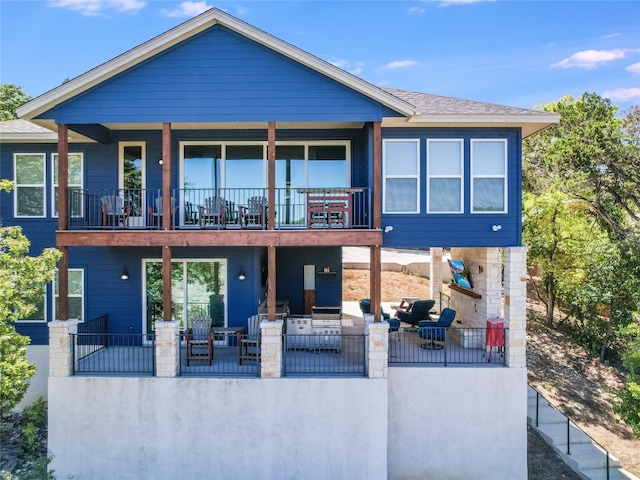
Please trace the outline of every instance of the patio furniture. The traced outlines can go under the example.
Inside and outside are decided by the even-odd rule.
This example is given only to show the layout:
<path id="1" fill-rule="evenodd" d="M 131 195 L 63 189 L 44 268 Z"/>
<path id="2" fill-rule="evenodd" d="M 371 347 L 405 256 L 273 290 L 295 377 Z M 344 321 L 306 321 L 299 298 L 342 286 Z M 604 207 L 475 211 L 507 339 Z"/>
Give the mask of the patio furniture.
<path id="1" fill-rule="evenodd" d="M 204 229 L 206 225 L 217 225 L 219 229 L 221 228 L 225 228 L 226 224 L 225 215 L 225 202 L 223 198 L 219 196 L 205 198 L 205 206 L 198 206 L 200 227 Z"/>
<path id="2" fill-rule="evenodd" d="M 124 226 L 128 226 L 128 220 L 131 210 L 131 206 L 129 205 L 123 206 L 123 199 L 117 195 L 105 195 L 100 197 L 102 218 L 102 226 L 118 226 L 121 224 Z"/>
<path id="3" fill-rule="evenodd" d="M 214 356 L 214 351 L 213 346 L 214 334 L 211 326 L 212 322 L 210 316 L 195 316 L 191 322 L 191 327 L 185 332 L 186 348 L 186 363 L 188 367 L 192 361 L 208 361 L 210 367 Z"/>
<path id="4" fill-rule="evenodd" d="M 260 315 L 254 315 L 248 318 L 247 334 L 238 334 L 239 352 L 239 364 L 242 365 L 244 361 L 260 361 Z"/>
<path id="5" fill-rule="evenodd" d="M 360 309 L 363 314 L 370 314 L 370 304 L 371 302 L 369 298 L 367 298 L 359 300 L 359 305 Z M 390 314 L 389 314 L 385 312 L 381 309 L 383 320 L 389 321 L 390 319 Z"/>
<path id="6" fill-rule="evenodd" d="M 151 205 L 148 206 L 149 224 L 154 227 L 160 228 L 162 227 L 163 209 L 163 197 L 160 196 L 155 199 L 155 207 Z M 175 222 L 176 202 L 174 197 L 171 197 L 171 223 L 172 227 L 175 227 Z"/>
<path id="7" fill-rule="evenodd" d="M 487 347 L 489 349 L 488 362 L 490 362 L 493 348 L 495 347 L 500 355 L 504 358 L 504 319 L 497 317 L 487 319 L 486 324 L 486 329 L 485 348 L 483 353 L 483 357 L 485 356 Z"/>
<path id="8" fill-rule="evenodd" d="M 397 313 L 398 318 L 402 321 L 413 326 L 418 326 L 420 321 L 430 321 L 429 313 L 435 304 L 435 300 L 417 300 L 412 305 L 411 310 L 407 311 L 398 310 Z"/>
<path id="9" fill-rule="evenodd" d="M 185 201 L 184 204 L 184 225 L 194 225 L 198 223 L 198 217 L 197 212 L 194 206 L 191 202 Z"/>
<path id="10" fill-rule="evenodd" d="M 423 321 L 419 322 L 418 335 L 423 339 L 429 340 L 429 342 L 421 344 L 421 348 L 430 349 L 432 350 L 444 348 L 444 343 L 446 339 L 447 331 L 456 316 L 456 311 L 449 308 L 442 309 L 442 311 L 437 321 Z"/>
<path id="11" fill-rule="evenodd" d="M 267 199 L 264 197 L 255 196 L 249 198 L 246 205 L 238 205 L 239 215 L 239 221 L 241 228 L 248 228 L 252 227 L 257 228 L 264 228 L 266 224 L 267 214 Z"/>

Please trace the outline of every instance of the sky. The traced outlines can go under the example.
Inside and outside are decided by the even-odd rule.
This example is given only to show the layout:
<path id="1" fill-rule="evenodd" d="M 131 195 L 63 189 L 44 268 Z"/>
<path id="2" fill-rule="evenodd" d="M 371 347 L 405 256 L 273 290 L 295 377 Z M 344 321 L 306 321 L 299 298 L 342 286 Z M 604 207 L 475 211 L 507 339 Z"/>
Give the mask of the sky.
<path id="1" fill-rule="evenodd" d="M 377 0 L 331 1 L 205 0 L 197 1 L 131 0 L 0 0 L 0 83 L 18 85 L 29 95 L 36 97 L 189 19 L 208 8 L 216 7 L 264 31 L 341 68 L 377 86 L 428 93 L 525 108 L 556 101 L 567 95 L 577 97 L 588 91 L 607 98 L 622 111 L 640 103 L 640 0 L 531 0 Z"/>

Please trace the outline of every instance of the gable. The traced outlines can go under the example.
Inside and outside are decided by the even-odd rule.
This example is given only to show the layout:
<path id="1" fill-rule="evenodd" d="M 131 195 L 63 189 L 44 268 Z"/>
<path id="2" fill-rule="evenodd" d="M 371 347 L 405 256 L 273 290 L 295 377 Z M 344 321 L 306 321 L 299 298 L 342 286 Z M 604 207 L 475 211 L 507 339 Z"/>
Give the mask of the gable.
<path id="1" fill-rule="evenodd" d="M 202 32 L 98 85 L 92 89 L 39 116 L 40 120 L 53 118 L 58 124 L 176 122 L 353 121 L 379 121 L 384 116 L 399 116 L 399 114 L 356 91 L 221 25 L 217 24 Z"/>

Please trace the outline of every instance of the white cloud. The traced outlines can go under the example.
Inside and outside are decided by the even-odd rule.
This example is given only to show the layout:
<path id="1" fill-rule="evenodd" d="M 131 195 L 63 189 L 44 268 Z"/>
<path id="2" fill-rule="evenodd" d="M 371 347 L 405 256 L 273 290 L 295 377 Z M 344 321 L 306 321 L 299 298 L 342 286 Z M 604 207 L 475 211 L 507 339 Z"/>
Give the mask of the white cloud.
<path id="1" fill-rule="evenodd" d="M 162 9 L 161 12 L 162 15 L 168 17 L 192 17 L 196 16 L 213 7 L 212 5 L 208 5 L 206 1 L 187 1 L 180 3 L 179 7 L 173 10 Z"/>
<path id="2" fill-rule="evenodd" d="M 618 33 L 613 33 L 611 34 L 604 35 L 600 38 L 606 39 L 618 37 L 621 35 Z"/>
<path id="3" fill-rule="evenodd" d="M 618 59 L 624 58 L 626 54 L 625 50 L 619 49 L 612 50 L 588 50 L 578 52 L 550 66 L 553 68 L 573 68 L 594 69 L 598 66 Z"/>
<path id="4" fill-rule="evenodd" d="M 420 7 L 414 6 L 409 9 L 408 12 L 411 15 L 420 15 L 424 13 L 425 11 L 425 9 Z"/>
<path id="5" fill-rule="evenodd" d="M 114 10 L 117 12 L 134 13 L 144 8 L 147 2 L 139 0 L 50 0 L 48 5 L 58 8 L 64 8 L 79 12 L 83 15 L 88 16 L 95 16 L 106 15 L 106 12 Z"/>
<path id="6" fill-rule="evenodd" d="M 492 2 L 496 0 L 428 0 L 438 4 L 439 7 L 444 7 L 462 5 L 467 5 L 476 3 L 487 2 L 487 1 Z"/>
<path id="7" fill-rule="evenodd" d="M 640 62 L 633 64 L 625 68 L 625 70 L 633 75 L 640 75 Z"/>
<path id="8" fill-rule="evenodd" d="M 621 103 L 640 101 L 640 88 L 633 87 L 635 88 L 622 88 L 606 91 L 603 92 L 602 96 L 609 99 L 614 102 L 623 102 Z"/>
<path id="9" fill-rule="evenodd" d="M 402 61 L 398 61 L 390 62 L 382 68 L 387 69 L 392 69 L 409 67 L 417 65 L 417 62 L 416 62 L 412 60 L 400 60 Z"/>

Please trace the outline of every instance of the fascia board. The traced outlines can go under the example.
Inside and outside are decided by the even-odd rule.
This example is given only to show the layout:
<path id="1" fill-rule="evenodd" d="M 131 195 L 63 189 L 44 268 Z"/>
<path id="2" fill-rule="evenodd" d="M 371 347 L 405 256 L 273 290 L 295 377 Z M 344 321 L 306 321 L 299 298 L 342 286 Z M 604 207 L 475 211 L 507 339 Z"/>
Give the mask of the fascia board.
<path id="1" fill-rule="evenodd" d="M 408 116 L 414 113 L 414 107 L 408 103 L 302 50 L 217 9 L 213 8 L 206 12 L 140 45 L 40 96 L 17 109 L 17 113 L 20 118 L 31 119 L 65 101 L 181 42 L 217 24 L 224 26 L 236 32 L 319 72 L 401 113 Z"/>

